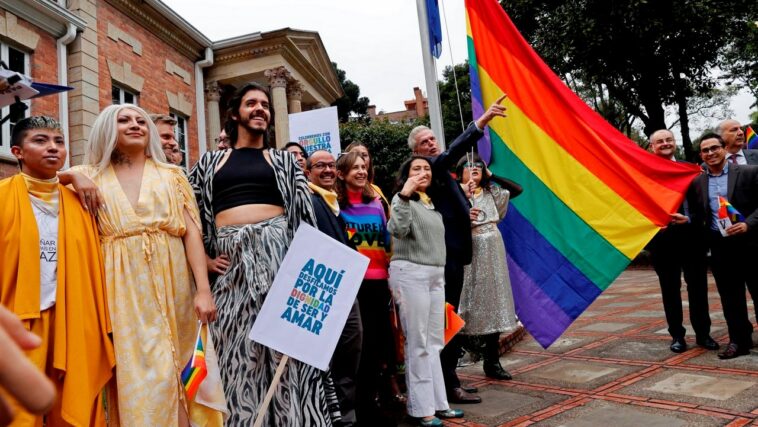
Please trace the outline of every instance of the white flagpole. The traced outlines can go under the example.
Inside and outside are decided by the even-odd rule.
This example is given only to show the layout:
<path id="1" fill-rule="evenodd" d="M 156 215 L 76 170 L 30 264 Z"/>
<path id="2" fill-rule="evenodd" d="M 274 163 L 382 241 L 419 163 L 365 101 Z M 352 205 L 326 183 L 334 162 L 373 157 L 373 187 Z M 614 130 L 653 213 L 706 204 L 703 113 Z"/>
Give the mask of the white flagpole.
<path id="1" fill-rule="evenodd" d="M 438 141 L 441 150 L 445 149 L 444 129 L 442 123 L 441 109 L 437 83 L 437 76 L 435 62 L 430 50 L 429 43 L 429 33 L 426 4 L 425 0 L 416 0 L 419 23 L 423 62 L 425 75 L 428 102 L 431 127 Z"/>

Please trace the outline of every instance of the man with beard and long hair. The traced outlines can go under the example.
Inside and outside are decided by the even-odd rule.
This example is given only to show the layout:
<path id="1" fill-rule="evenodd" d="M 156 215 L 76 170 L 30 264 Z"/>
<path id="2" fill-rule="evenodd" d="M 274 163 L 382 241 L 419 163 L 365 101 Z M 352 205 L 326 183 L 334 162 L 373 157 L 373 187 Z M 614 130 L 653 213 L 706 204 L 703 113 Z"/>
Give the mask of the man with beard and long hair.
<path id="1" fill-rule="evenodd" d="M 202 217 L 206 255 L 212 259 L 225 253 L 231 264 L 211 287 L 218 309 L 218 319 L 211 329 L 218 356 L 226 396 L 231 414 L 226 425 L 241 426 L 251 425 L 261 406 L 277 367 L 283 355 L 248 338 L 248 334 L 260 310 L 281 262 L 300 223 L 316 224 L 307 182 L 293 155 L 269 148 L 269 126 L 273 119 L 273 109 L 268 89 L 256 83 L 248 83 L 236 91 L 230 102 L 228 117 L 236 126 L 228 127 L 231 149 L 206 153 L 192 170 L 189 179 L 194 189 Z M 290 359 L 264 418 L 264 425 L 277 426 L 292 425 L 331 426 L 340 414 L 331 381 L 317 369 Z"/>

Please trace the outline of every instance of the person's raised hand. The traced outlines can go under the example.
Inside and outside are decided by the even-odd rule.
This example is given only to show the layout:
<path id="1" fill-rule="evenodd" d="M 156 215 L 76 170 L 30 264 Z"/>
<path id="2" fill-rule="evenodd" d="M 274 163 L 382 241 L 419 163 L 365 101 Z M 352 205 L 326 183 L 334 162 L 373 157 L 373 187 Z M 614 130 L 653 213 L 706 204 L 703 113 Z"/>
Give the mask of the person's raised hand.
<path id="1" fill-rule="evenodd" d="M 496 117 L 506 117 L 506 107 L 502 104 L 507 97 L 507 94 L 504 94 L 499 98 L 489 107 L 485 113 L 476 120 L 476 125 L 478 128 L 483 130 L 486 125 L 493 119 Z"/>
<path id="2" fill-rule="evenodd" d="M 472 198 L 475 194 L 475 193 L 477 186 L 476 182 L 472 179 L 470 180 L 469 180 L 467 184 L 469 196 L 469 198 Z"/>
<path id="3" fill-rule="evenodd" d="M 405 183 L 400 193 L 406 197 L 410 197 L 417 189 L 422 179 L 424 179 L 423 175 L 416 175 L 408 178 Z"/>

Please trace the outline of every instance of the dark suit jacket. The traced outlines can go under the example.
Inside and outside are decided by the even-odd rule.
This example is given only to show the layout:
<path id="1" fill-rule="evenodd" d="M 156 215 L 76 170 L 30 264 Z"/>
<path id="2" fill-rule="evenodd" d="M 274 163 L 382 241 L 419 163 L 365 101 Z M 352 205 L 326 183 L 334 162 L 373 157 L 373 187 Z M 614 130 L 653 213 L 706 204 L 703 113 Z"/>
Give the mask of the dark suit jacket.
<path id="1" fill-rule="evenodd" d="M 319 194 L 312 193 L 311 198 L 316 220 L 316 225 L 319 230 L 336 240 L 354 249 L 356 247 L 347 239 L 346 227 L 344 221 L 341 216 L 336 216 Z"/>
<path id="2" fill-rule="evenodd" d="M 748 226 L 748 232 L 744 238 L 749 239 L 751 244 L 758 244 L 758 199 L 758 166 L 729 164 L 727 176 L 727 200 L 745 217 L 745 221 Z M 704 173 L 696 179 L 698 198 L 704 212 L 706 226 L 710 227 L 712 220 L 711 210 L 708 198 L 708 174 Z"/>
<path id="3" fill-rule="evenodd" d="M 748 165 L 758 165 L 758 150 L 754 149 L 743 149 L 743 153 L 745 156 Z"/>
<path id="4" fill-rule="evenodd" d="M 704 207 L 699 197 L 698 187 L 699 183 L 699 177 L 693 180 L 685 195 L 685 199 L 690 220 L 690 222 L 685 224 L 671 224 L 664 230 L 659 231 L 647 246 L 650 251 L 667 251 L 671 250 L 682 251 L 686 253 L 699 253 L 707 250 L 706 238 L 707 228 L 710 218 L 706 218 Z M 684 201 L 678 210 L 678 213 L 685 214 Z"/>
<path id="5" fill-rule="evenodd" d="M 437 209 L 442 215 L 445 228 L 445 239 L 447 260 L 458 262 L 463 265 L 470 264 L 472 255 L 472 246 L 471 229 L 469 213 L 470 204 L 459 185 L 450 174 L 450 170 L 460 158 L 464 156 L 484 134 L 472 123 L 448 148 L 445 152 L 432 159 L 432 167 L 433 181 L 432 185 L 427 191 Z"/>

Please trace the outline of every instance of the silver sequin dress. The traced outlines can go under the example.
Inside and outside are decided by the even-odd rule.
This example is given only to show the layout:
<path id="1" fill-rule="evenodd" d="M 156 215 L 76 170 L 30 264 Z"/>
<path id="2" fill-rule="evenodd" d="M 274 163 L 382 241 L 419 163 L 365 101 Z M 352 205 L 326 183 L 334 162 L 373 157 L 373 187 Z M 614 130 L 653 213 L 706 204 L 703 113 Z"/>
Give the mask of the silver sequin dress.
<path id="1" fill-rule="evenodd" d="M 505 245 L 497 225 L 505 216 L 509 200 L 509 192 L 495 185 L 491 186 L 472 198 L 474 206 L 480 208 L 483 212 L 476 221 L 472 222 L 472 264 L 465 266 L 464 281 L 458 313 L 466 323 L 461 333 L 465 335 L 483 335 L 498 332 L 509 332 L 518 327 L 506 260 Z"/>

